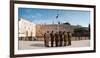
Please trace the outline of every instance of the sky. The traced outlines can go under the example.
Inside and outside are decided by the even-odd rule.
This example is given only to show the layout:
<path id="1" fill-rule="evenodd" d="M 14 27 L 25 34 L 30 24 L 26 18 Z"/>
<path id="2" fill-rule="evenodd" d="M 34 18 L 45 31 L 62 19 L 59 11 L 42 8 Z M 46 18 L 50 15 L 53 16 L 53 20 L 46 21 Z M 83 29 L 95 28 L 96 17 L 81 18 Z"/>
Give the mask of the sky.
<path id="1" fill-rule="evenodd" d="M 90 21 L 90 11 L 86 11 L 76 10 L 69 10 L 55 9 L 46 9 L 32 8 L 18 8 L 18 17 L 19 19 L 22 18 L 26 20 L 28 20 L 34 23 L 35 24 L 53 24 L 51 23 L 57 24 L 59 22 L 63 23 L 68 22 L 72 25 L 80 25 L 84 27 L 87 27 L 89 25 Z"/>

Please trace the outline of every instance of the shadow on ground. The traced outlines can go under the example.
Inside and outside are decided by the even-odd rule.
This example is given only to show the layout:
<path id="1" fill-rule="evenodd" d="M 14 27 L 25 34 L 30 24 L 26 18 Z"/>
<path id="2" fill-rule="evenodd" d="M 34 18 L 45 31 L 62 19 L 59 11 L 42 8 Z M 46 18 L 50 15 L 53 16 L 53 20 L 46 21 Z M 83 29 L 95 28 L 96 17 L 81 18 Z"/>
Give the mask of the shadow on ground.
<path id="1" fill-rule="evenodd" d="M 31 44 L 30 46 L 42 47 L 44 47 L 44 44 L 39 43 L 41 44 L 37 43 L 34 43 L 36 44 Z"/>

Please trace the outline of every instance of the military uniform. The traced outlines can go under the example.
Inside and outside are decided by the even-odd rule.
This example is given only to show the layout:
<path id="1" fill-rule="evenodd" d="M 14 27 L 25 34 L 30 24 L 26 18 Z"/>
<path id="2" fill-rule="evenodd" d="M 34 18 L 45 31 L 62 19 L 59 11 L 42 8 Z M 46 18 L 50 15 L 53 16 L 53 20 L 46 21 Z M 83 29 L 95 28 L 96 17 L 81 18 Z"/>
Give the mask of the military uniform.
<path id="1" fill-rule="evenodd" d="M 67 33 L 68 37 L 68 45 L 71 45 L 71 38 L 72 36 L 70 32 Z"/>
<path id="2" fill-rule="evenodd" d="M 58 46 L 62 46 L 63 40 L 62 36 L 62 32 L 60 30 L 59 35 L 59 37 L 60 45 Z"/>
<path id="3" fill-rule="evenodd" d="M 59 35 L 57 31 L 55 34 L 55 44 L 57 48 L 59 45 Z"/>
<path id="4" fill-rule="evenodd" d="M 46 33 L 44 33 L 44 45 L 47 46 L 46 43 Z"/>
<path id="5" fill-rule="evenodd" d="M 44 39 L 46 47 L 50 47 L 49 46 L 50 34 L 47 32 L 45 35 L 45 39 L 44 37 L 45 41 Z"/>
<path id="6" fill-rule="evenodd" d="M 63 33 L 64 41 L 64 46 L 66 46 L 68 42 L 68 36 L 66 32 Z"/>
<path id="7" fill-rule="evenodd" d="M 54 36 L 53 30 L 50 34 L 51 42 L 51 47 L 55 46 L 54 45 L 54 40 L 55 34 Z"/>

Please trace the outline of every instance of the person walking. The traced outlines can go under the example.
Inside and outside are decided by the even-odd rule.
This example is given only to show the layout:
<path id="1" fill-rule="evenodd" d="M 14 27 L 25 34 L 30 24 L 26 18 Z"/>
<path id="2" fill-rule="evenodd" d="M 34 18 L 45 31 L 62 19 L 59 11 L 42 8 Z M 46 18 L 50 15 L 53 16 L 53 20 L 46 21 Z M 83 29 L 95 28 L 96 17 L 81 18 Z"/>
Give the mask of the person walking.
<path id="1" fill-rule="evenodd" d="M 50 34 L 51 42 L 51 47 L 55 46 L 54 45 L 54 40 L 55 36 L 53 30 Z"/>

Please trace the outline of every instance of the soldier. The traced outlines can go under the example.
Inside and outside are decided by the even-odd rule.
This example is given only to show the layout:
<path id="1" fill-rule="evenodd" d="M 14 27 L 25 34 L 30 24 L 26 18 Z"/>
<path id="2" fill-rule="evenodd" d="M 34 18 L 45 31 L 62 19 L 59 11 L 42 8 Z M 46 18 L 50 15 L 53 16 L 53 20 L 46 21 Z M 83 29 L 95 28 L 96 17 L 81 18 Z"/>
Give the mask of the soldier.
<path id="1" fill-rule="evenodd" d="M 54 38 L 55 36 L 53 30 L 50 34 L 51 42 L 51 47 L 55 46 L 54 45 Z"/>
<path id="2" fill-rule="evenodd" d="M 59 45 L 59 33 L 57 31 L 55 34 L 55 44 L 57 48 Z"/>
<path id="3" fill-rule="evenodd" d="M 45 32 L 44 38 L 45 46 L 48 47 L 49 47 L 49 41 L 50 35 L 48 30 L 46 34 Z"/>
<path id="4" fill-rule="evenodd" d="M 60 45 L 58 46 L 62 46 L 63 40 L 62 36 L 62 32 L 60 30 L 59 33 L 59 37 Z"/>
<path id="5" fill-rule="evenodd" d="M 46 43 L 46 33 L 44 33 L 44 45 L 47 46 Z"/>
<path id="6" fill-rule="evenodd" d="M 67 32 L 64 31 L 63 34 L 64 42 L 64 46 L 66 46 L 68 42 L 68 39 Z"/>
<path id="7" fill-rule="evenodd" d="M 68 38 L 68 45 L 71 45 L 71 36 L 72 38 L 71 32 L 67 32 Z"/>
<path id="8" fill-rule="evenodd" d="M 28 31 L 26 31 L 26 36 L 25 40 L 26 42 L 29 38 L 28 37 Z"/>

